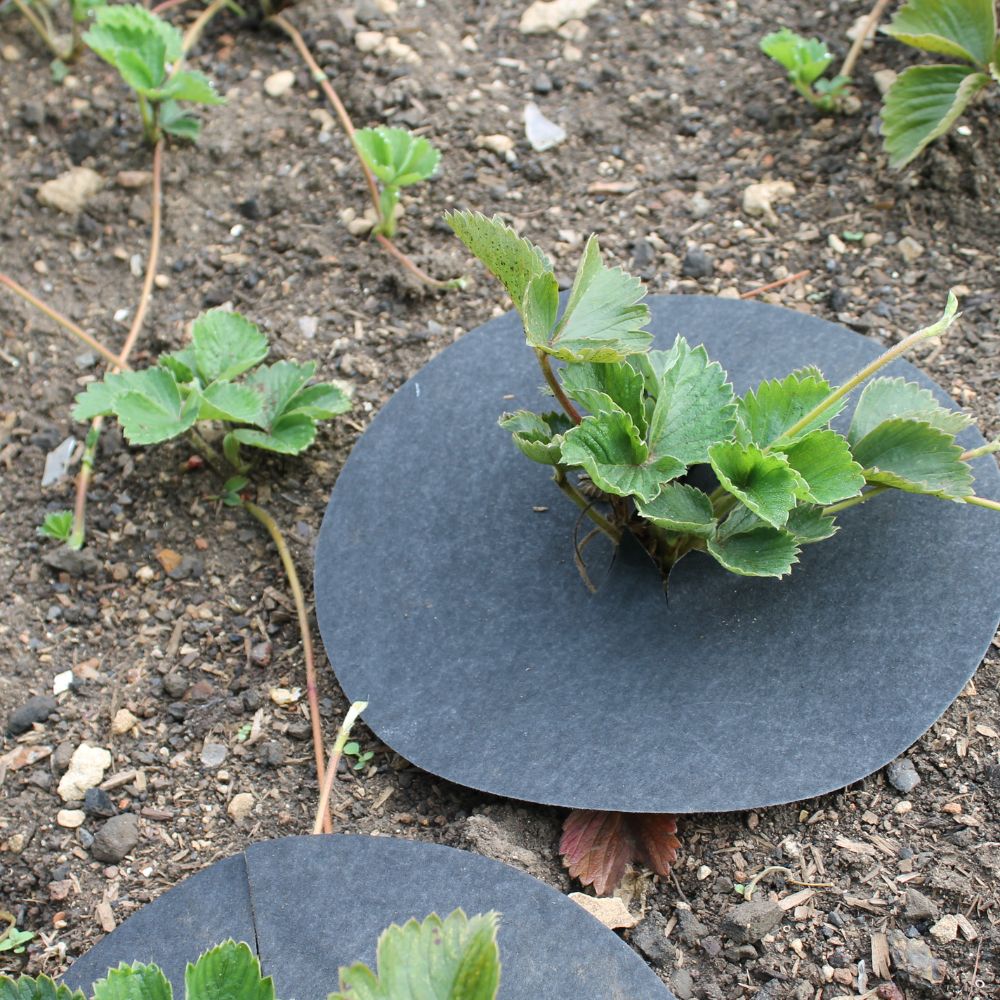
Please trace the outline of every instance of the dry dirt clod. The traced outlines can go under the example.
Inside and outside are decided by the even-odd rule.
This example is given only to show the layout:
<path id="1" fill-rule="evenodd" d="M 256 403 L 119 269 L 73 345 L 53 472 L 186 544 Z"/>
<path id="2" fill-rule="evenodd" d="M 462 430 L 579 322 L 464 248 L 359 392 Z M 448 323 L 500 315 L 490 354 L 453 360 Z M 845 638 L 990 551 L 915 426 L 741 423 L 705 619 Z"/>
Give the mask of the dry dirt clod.
<path id="1" fill-rule="evenodd" d="M 44 206 L 72 215 L 79 214 L 91 198 L 101 190 L 104 185 L 104 178 L 91 168 L 82 166 L 73 168 L 56 178 L 41 185 L 37 193 L 38 201 Z"/>
<path id="2" fill-rule="evenodd" d="M 630 913 L 623 901 L 617 897 L 595 897 L 579 892 L 572 892 L 567 897 L 579 905 L 609 929 L 626 929 L 634 927 L 638 924 L 639 918 Z"/>
<path id="3" fill-rule="evenodd" d="M 523 13 L 519 23 L 519 31 L 524 34 L 540 34 L 554 32 L 567 22 L 582 19 L 600 0 L 536 0 Z"/>
<path id="4" fill-rule="evenodd" d="M 255 803 L 254 795 L 244 792 L 234 795 L 227 808 L 228 815 L 239 825 L 246 820 L 252 811 Z"/>
<path id="5" fill-rule="evenodd" d="M 763 899 L 753 899 L 734 908 L 722 921 L 721 931 L 737 943 L 750 944 L 758 941 L 780 924 L 784 916 L 785 912 L 778 903 Z"/>
<path id="6" fill-rule="evenodd" d="M 91 746 L 84 742 L 73 753 L 67 770 L 60 780 L 58 787 L 58 792 L 63 801 L 78 801 L 84 799 L 87 790 L 100 784 L 103 779 L 105 771 L 111 766 L 112 760 L 111 754 L 105 749 Z"/>

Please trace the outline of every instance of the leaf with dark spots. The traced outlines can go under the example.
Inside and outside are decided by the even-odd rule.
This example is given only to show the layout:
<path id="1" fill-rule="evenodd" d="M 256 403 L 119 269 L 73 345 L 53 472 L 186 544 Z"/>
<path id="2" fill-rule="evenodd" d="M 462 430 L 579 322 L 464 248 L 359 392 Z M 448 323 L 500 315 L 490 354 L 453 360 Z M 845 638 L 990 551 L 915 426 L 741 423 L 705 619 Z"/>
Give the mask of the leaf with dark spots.
<path id="1" fill-rule="evenodd" d="M 585 885 L 593 885 L 598 895 L 604 895 L 619 885 L 629 862 L 642 863 L 659 875 L 666 876 L 676 859 L 680 841 L 676 836 L 677 824 L 673 814 L 638 814 L 575 809 L 565 819 L 559 849 L 570 875 Z"/>

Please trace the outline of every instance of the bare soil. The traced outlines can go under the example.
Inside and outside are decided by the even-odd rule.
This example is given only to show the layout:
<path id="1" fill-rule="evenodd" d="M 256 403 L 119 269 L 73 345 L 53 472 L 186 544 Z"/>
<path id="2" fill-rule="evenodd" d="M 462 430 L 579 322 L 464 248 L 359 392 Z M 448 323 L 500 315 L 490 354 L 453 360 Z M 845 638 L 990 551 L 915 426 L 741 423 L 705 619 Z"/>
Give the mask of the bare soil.
<path id="1" fill-rule="evenodd" d="M 965 316 L 954 334 L 916 358 L 992 436 L 1000 430 L 1000 295 L 996 272 L 1000 97 L 995 89 L 909 171 L 889 173 L 879 145 L 874 70 L 910 65 L 913 54 L 885 38 L 862 57 L 857 77 L 860 112 L 845 118 L 820 117 L 797 99 L 756 45 L 777 24 L 823 36 L 842 57 L 846 31 L 868 3 L 602 2 L 569 38 L 518 32 L 524 1 L 401 2 L 395 15 L 363 0 L 291 10 L 359 125 L 386 123 L 420 129 L 443 150 L 440 178 L 407 196 L 400 244 L 436 276 L 470 275 L 465 293 L 432 293 L 418 286 L 373 244 L 348 233 L 342 212 L 365 210 L 365 189 L 347 144 L 284 35 L 224 17 L 212 24 L 191 63 L 216 80 L 228 103 L 207 113 L 200 143 L 170 146 L 166 159 L 162 273 L 135 363 L 181 345 L 186 325 L 202 308 L 230 303 L 269 331 L 276 355 L 317 360 L 321 374 L 351 381 L 357 407 L 326 430 L 304 463 L 272 462 L 264 498 L 287 532 L 305 580 L 327 496 L 352 445 L 380 404 L 436 352 L 508 305 L 439 219 L 450 206 L 500 213 L 552 254 L 568 279 L 583 238 L 597 230 L 610 256 L 643 276 L 653 293 L 736 294 L 805 270 L 763 299 L 841 322 L 888 344 L 937 316 L 949 287 L 959 286 Z M 7 294 L 0 296 L 0 721 L 71 669 L 76 679 L 47 720 L 1 747 L 41 753 L 33 765 L 0 770 L 0 905 L 37 936 L 23 957 L 0 952 L 0 970 L 59 972 L 117 923 L 188 875 L 256 840 L 308 831 L 317 795 L 303 701 L 279 707 L 271 689 L 303 686 L 301 647 L 279 563 L 259 526 L 210 499 L 218 487 L 206 470 L 190 471 L 184 445 L 134 451 L 108 430 L 90 500 L 90 572 L 76 576 L 46 564 L 54 548 L 35 534 L 46 511 L 72 505 L 72 475 L 42 489 L 44 456 L 65 438 L 86 433 L 69 418 L 72 397 L 101 367 L 43 317 Z M 625 936 L 680 997 L 821 1000 L 856 995 L 884 983 L 872 968 L 872 938 L 897 928 L 947 966 L 941 985 L 895 963 L 891 975 L 906 996 L 983 1000 L 1000 993 L 1000 655 L 994 649 L 961 698 L 908 753 L 922 781 L 904 796 L 881 773 L 822 799 L 745 814 L 685 816 L 680 827 L 685 847 L 672 879 L 642 878 L 632 906 L 644 920 Z M 122 187 L 119 172 L 150 169 L 133 107 L 108 66 L 88 56 L 57 86 L 40 46 L 12 13 L 0 21 L 0 267 L 111 345 L 120 345 L 138 298 L 149 233 L 148 188 Z M 428 840 L 478 850 L 569 891 L 557 851 L 561 811 L 499 800 L 451 785 L 414 769 L 362 729 L 360 742 L 375 755 L 362 773 L 344 770 L 335 795 L 339 830 Z M 105 819 L 91 814 L 78 830 L 57 825 L 59 771 L 82 741 L 111 750 L 110 806 L 139 816 L 140 843 L 117 865 L 94 860 L 90 845 Z M 781 923 L 761 940 L 739 945 L 723 937 L 723 920 L 742 899 L 733 889 L 769 867 L 755 898 L 790 901 Z M 96 169 L 108 183 L 75 218 L 39 206 L 36 189 L 76 164 Z M 769 178 L 791 181 L 796 190 L 769 221 L 743 212 L 742 191 Z M 521 114 L 528 100 L 569 132 L 565 143 L 541 154 L 526 144 Z M 914 888 L 929 898 L 937 914 L 965 915 L 972 930 L 942 944 L 931 912 L 914 915 Z M 363 54 L 353 41 L 357 30 L 380 31 L 412 47 L 413 56 Z M 324 661 L 320 674 L 325 728 L 331 738 L 346 703 Z M 291 67 L 296 86 L 277 100 L 264 94 L 266 77 Z M 249 816 L 238 822 L 226 808 L 238 793 L 254 796 Z M 476 140 L 494 134 L 515 140 L 509 159 Z M 139 721 L 115 736 L 110 722 L 123 707 Z M 170 576 L 157 557 L 166 548 L 185 558 Z M 202 762 L 206 743 L 226 747 L 223 761 Z"/>

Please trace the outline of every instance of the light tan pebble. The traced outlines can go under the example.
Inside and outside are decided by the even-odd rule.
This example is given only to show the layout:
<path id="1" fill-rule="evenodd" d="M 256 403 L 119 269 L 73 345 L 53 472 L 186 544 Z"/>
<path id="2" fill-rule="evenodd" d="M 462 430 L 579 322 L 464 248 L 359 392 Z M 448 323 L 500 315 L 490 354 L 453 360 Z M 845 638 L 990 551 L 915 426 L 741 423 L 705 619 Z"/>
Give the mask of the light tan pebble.
<path id="1" fill-rule="evenodd" d="M 74 809 L 64 809 L 57 812 L 56 821 L 59 826 L 68 829 L 75 829 L 81 826 L 85 821 L 86 815 L 82 810 Z"/>

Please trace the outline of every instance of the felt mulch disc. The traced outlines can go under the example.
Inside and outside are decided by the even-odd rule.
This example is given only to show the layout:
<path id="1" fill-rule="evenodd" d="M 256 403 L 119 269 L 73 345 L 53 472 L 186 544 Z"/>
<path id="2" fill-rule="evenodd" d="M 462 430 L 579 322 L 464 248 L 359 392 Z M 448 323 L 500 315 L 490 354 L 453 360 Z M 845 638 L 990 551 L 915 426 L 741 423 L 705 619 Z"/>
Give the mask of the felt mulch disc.
<path id="1" fill-rule="evenodd" d="M 840 532 L 831 540 L 805 547 L 792 575 L 781 581 L 735 577 L 698 552 L 675 566 L 666 598 L 657 571 L 637 546 L 623 545 L 608 568 L 608 553 L 588 552 L 597 593 L 588 592 L 575 565 L 573 539 L 579 512 L 550 482 L 550 470 L 523 458 L 496 420 L 504 410 L 553 408 L 540 397 L 541 376 L 513 312 L 476 329 L 440 354 L 395 394 L 362 435 L 336 483 L 318 543 L 315 577 L 317 614 L 329 658 L 348 698 L 368 701 L 365 721 L 381 740 L 419 767 L 457 783 L 513 798 L 577 808 L 674 813 L 746 809 L 802 799 L 838 789 L 874 771 L 901 753 L 937 720 L 974 672 L 997 628 L 1000 517 L 990 511 L 913 495 L 890 494 L 839 514 Z M 808 364 L 818 365 L 835 385 L 881 354 L 880 346 L 835 324 L 782 308 L 717 298 L 663 296 L 650 299 L 657 348 L 668 348 L 679 332 L 723 364 L 738 392 Z M 974 462 L 978 493 L 1000 497 L 996 460 L 989 456 Z M 950 406 L 948 396 L 910 363 L 900 360 L 882 372 L 920 382 Z M 972 428 L 959 439 L 971 448 L 983 440 Z"/>

